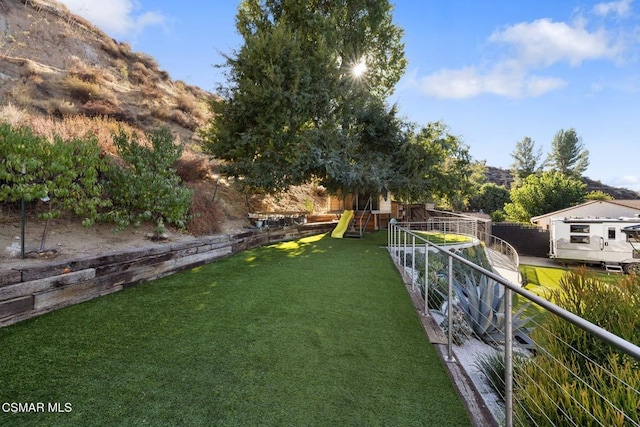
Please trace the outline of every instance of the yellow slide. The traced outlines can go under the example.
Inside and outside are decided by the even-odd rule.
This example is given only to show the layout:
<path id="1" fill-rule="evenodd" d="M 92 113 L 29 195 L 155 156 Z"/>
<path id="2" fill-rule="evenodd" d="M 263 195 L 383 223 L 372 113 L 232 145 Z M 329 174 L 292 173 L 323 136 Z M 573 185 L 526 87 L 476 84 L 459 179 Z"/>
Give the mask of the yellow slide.
<path id="1" fill-rule="evenodd" d="M 343 238 L 343 236 L 348 227 L 351 220 L 354 214 L 353 210 L 345 210 L 342 215 L 337 225 L 331 234 L 331 237 L 336 238 Z"/>

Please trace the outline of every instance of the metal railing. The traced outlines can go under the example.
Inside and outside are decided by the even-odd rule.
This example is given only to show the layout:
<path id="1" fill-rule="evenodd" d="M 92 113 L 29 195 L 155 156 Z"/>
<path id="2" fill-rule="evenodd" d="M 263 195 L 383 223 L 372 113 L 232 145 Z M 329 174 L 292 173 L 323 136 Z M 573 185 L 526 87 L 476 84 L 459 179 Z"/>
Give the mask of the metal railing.
<path id="1" fill-rule="evenodd" d="M 424 299 L 424 316 L 439 316 L 447 338 L 446 362 L 456 362 L 456 348 L 463 348 L 466 344 L 454 345 L 454 341 L 459 341 L 463 324 L 456 312 L 464 314 L 470 310 L 476 317 L 464 317 L 484 326 L 490 324 L 499 326 L 501 339 L 492 338 L 487 348 L 500 360 L 502 364 L 484 364 L 491 367 L 484 372 L 487 379 L 493 376 L 502 379 L 500 384 L 494 386 L 502 401 L 500 414 L 494 414 L 498 421 L 509 427 L 515 425 L 609 425 L 612 421 L 602 421 L 604 411 L 614 414 L 617 425 L 640 426 L 640 347 L 538 296 L 492 272 L 473 263 L 449 248 L 445 249 L 428 241 L 426 236 L 416 233 L 415 225 L 391 223 L 388 229 L 388 251 L 404 276 L 409 278 L 412 292 L 420 292 Z M 613 351 L 617 358 L 609 364 L 594 360 L 575 343 L 553 334 L 553 329 L 549 327 L 548 319 L 569 323 L 605 348 Z M 495 283 L 492 296 L 501 302 L 490 310 L 472 309 L 473 302 L 484 296 L 481 291 L 473 297 L 474 291 Z M 524 323 L 519 312 L 514 314 L 514 292 L 519 307 L 528 301 L 538 314 Z M 611 397 L 594 385 L 592 377 L 596 377 L 600 383 L 622 390 L 616 397 Z M 472 339 L 487 342 L 486 330 L 471 327 Z M 570 363 L 555 356 L 554 346 L 560 346 L 569 356 Z M 452 230 L 452 221 L 447 221 L 431 228 Z M 468 285 L 470 272 L 479 276 L 478 285 Z M 540 379 L 537 375 L 552 384 L 551 391 L 540 386 Z M 471 224 L 459 225 L 454 234 L 468 234 L 461 232 Z M 433 307 L 434 298 L 445 308 Z M 526 336 L 529 342 L 523 343 L 517 336 Z M 541 334 L 531 333 L 534 328 Z"/>
<path id="2" fill-rule="evenodd" d="M 518 254 L 514 247 L 510 244 L 502 239 L 488 233 L 478 231 L 478 238 L 484 242 L 486 246 L 495 251 L 507 257 L 510 261 L 513 267 L 518 268 L 520 263 Z"/>
<path id="3" fill-rule="evenodd" d="M 484 242 L 485 246 L 498 253 L 505 256 L 510 264 L 510 268 L 517 272 L 519 265 L 519 255 L 513 246 L 504 240 L 480 230 L 476 219 L 452 217 L 434 217 L 429 220 L 422 222 L 406 222 L 396 223 L 396 226 L 415 231 L 419 230 L 428 232 L 433 231 L 441 233 L 445 241 L 443 245 L 447 245 L 447 235 L 454 235 L 465 236 L 478 239 Z"/>

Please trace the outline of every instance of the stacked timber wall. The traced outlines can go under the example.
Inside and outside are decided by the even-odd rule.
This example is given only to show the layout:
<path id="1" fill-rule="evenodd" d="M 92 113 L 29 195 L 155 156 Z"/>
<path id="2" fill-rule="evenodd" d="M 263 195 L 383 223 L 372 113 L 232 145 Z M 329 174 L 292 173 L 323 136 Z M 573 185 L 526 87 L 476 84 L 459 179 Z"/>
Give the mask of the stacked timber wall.
<path id="1" fill-rule="evenodd" d="M 153 245 L 149 247 L 89 257 L 62 260 L 0 271 L 0 326 L 5 326 L 16 322 L 124 289 L 146 281 L 155 279 L 211 262 L 217 259 L 251 248 L 282 241 L 329 232 L 336 224 L 310 224 L 274 229 L 252 230 L 230 235 L 222 235 L 197 238 L 184 242 Z"/>

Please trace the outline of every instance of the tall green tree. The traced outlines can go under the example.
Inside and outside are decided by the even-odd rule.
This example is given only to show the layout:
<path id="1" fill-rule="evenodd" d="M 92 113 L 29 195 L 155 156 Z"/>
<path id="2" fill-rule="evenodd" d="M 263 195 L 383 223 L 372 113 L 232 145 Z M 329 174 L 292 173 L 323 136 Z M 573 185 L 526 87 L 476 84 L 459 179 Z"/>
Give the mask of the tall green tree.
<path id="1" fill-rule="evenodd" d="M 517 143 L 514 151 L 509 155 L 514 159 L 514 163 L 511 166 L 511 171 L 517 184 L 518 183 L 535 173 L 541 172 L 543 165 L 541 161 L 543 155 L 541 146 L 536 149 L 535 142 L 529 137 L 524 137 L 521 141 Z"/>
<path id="2" fill-rule="evenodd" d="M 340 0 L 329 2 L 322 0 L 245 0 L 240 4 L 235 26 L 244 39 L 244 46 L 226 57 L 226 85 L 218 89 L 222 99 L 210 103 L 214 116 L 203 136 L 205 149 L 214 156 L 226 161 L 222 168 L 223 173 L 238 178 L 248 187 L 273 192 L 284 190 L 293 185 L 306 182 L 315 177 L 334 186 L 342 181 L 347 188 L 352 180 L 333 160 L 351 152 L 358 139 L 363 115 L 381 113 L 372 110 L 373 100 L 382 100 L 391 93 L 406 67 L 401 29 L 392 22 L 392 7 L 387 0 Z"/>
<path id="3" fill-rule="evenodd" d="M 572 176 L 576 178 L 581 178 L 583 174 L 589 166 L 589 152 L 584 146 L 581 139 L 573 128 L 566 131 L 562 129 L 556 133 L 552 142 L 551 151 L 548 156 L 547 161 L 550 170 L 555 171 L 567 176 Z"/>
<path id="4" fill-rule="evenodd" d="M 529 222 L 531 218 L 575 205 L 583 201 L 586 185 L 576 178 L 557 172 L 548 171 L 538 175 L 529 175 L 520 186 L 512 189 L 510 193 L 511 203 L 507 203 L 504 209 L 508 220 L 519 222 Z"/>
<path id="5" fill-rule="evenodd" d="M 391 190 L 399 199 L 411 202 L 426 202 L 437 201 L 453 208 L 460 208 L 460 204 L 470 196 L 473 188 L 470 178 L 473 172 L 472 162 L 466 145 L 457 137 L 449 133 L 448 129 L 442 122 L 433 122 L 417 130 L 409 128 L 406 133 L 406 138 L 402 148 L 397 166 L 397 181 Z"/>
<path id="6" fill-rule="evenodd" d="M 469 207 L 473 209 L 483 210 L 486 214 L 491 214 L 497 211 L 503 210 L 505 204 L 510 203 L 510 192 L 503 186 L 490 182 L 482 185 L 477 193 L 472 196 Z"/>

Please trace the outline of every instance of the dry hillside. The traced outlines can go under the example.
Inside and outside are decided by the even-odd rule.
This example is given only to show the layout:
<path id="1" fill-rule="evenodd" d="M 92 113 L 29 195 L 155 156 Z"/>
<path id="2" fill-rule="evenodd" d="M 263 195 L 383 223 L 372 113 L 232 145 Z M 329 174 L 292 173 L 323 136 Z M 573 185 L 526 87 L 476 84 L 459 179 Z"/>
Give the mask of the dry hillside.
<path id="1" fill-rule="evenodd" d="M 108 117 L 147 131 L 167 124 L 188 144 L 194 137 L 194 130 L 206 120 L 208 113 L 206 102 L 211 95 L 199 89 L 179 81 L 173 82 L 167 72 L 159 69 L 155 60 L 146 54 L 133 52 L 128 44 L 117 42 L 83 19 L 70 13 L 64 5 L 48 0 L 0 0 L 0 7 L 0 95 L 3 105 L 9 104 L 32 113 L 62 118 L 81 114 L 90 117 Z"/>

